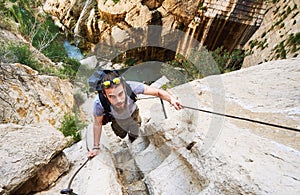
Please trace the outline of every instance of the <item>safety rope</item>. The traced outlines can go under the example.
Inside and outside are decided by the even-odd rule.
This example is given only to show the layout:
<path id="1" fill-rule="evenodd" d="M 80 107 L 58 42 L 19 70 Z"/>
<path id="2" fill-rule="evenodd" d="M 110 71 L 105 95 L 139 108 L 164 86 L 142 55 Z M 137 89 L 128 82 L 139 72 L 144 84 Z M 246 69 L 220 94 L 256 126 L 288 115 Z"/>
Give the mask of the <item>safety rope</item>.
<path id="1" fill-rule="evenodd" d="M 72 188 L 71 190 L 71 185 L 73 181 L 76 176 L 80 171 L 87 163 L 87 162 L 93 158 L 93 157 L 91 158 L 87 158 L 83 164 L 78 168 L 71 178 L 68 184 L 68 185 L 67 189 L 64 189 L 60 191 L 61 194 L 76 195 L 78 195 L 72 191 L 74 190 Z M 90 151 L 88 146 L 87 135 L 87 131 L 89 130 L 86 130 L 86 147 L 88 152 Z"/>
<path id="2" fill-rule="evenodd" d="M 239 120 L 243 120 L 246 121 L 260 124 L 270 126 L 284 129 L 293 131 L 300 132 L 300 129 L 295 128 L 281 125 L 271 123 L 267 122 L 260 121 L 252 119 L 236 116 L 232 115 L 224 114 L 216 112 L 206 110 L 197 108 L 195 108 L 187 106 L 183 106 L 183 108 L 185 108 L 202 112 L 213 114 L 217 115 L 231 118 Z"/>

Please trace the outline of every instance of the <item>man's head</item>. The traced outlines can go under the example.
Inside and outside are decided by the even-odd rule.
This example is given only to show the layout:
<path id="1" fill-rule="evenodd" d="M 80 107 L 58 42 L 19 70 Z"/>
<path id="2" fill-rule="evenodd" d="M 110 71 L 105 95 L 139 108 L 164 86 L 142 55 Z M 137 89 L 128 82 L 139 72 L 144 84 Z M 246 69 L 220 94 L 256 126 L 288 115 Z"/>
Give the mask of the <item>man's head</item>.
<path id="1" fill-rule="evenodd" d="M 113 71 L 108 73 L 103 77 L 103 78 L 101 82 L 101 87 L 104 94 L 112 105 L 113 106 L 118 109 L 124 109 L 126 105 L 126 93 L 123 80 L 121 78 L 117 72 Z"/>

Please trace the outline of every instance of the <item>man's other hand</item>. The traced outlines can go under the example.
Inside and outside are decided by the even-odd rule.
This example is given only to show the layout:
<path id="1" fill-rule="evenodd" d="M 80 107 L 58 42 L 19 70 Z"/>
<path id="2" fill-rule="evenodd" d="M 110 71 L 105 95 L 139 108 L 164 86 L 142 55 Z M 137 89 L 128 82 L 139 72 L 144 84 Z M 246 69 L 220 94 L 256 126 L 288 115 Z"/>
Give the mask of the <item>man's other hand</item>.
<path id="1" fill-rule="evenodd" d="M 88 158 L 90 158 L 90 159 L 94 157 L 99 154 L 99 149 L 92 149 L 92 150 L 88 152 Z"/>

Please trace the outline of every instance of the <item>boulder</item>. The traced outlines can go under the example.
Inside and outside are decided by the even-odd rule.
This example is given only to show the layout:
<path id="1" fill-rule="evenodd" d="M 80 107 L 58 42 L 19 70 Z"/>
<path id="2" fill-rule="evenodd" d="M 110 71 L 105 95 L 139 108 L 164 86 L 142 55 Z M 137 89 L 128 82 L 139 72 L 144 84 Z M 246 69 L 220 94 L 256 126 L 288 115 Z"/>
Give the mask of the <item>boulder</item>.
<path id="1" fill-rule="evenodd" d="M 87 66 L 87 67 L 91 69 L 95 69 L 97 66 L 98 62 L 96 56 L 90 56 L 85 58 L 81 60 L 80 59 L 80 63 Z"/>
<path id="2" fill-rule="evenodd" d="M 58 177 L 68 170 L 69 164 L 65 156 L 61 151 L 66 147 L 67 143 L 62 133 L 53 128 L 52 126 L 43 124 L 37 125 L 28 125 L 22 126 L 9 123 L 9 124 L 0 124 L 0 138 L 1 144 L 0 148 L 1 152 L 0 157 L 0 168 L 1 176 L 0 183 L 1 189 L 0 194 L 27 194 L 31 192 L 39 191 L 44 189 L 57 180 Z"/>
<path id="3" fill-rule="evenodd" d="M 122 186 L 118 177 L 117 170 L 115 166 L 113 155 L 110 150 L 106 147 L 108 143 L 105 133 L 101 138 L 101 142 L 106 146 L 101 146 L 100 154 L 87 162 L 83 168 L 78 172 L 70 186 L 74 193 L 79 194 L 109 194 L 122 195 Z M 92 125 L 89 125 L 86 130 L 83 134 L 83 140 L 75 144 L 68 148 L 63 151 L 69 161 L 72 165 L 70 168 L 69 172 L 59 179 L 50 189 L 46 190 L 36 193 L 38 195 L 50 195 L 57 194 L 63 189 L 67 188 L 71 179 L 78 170 L 87 159 L 87 151 L 93 147 L 92 138 Z M 85 140 L 88 139 L 88 142 Z"/>

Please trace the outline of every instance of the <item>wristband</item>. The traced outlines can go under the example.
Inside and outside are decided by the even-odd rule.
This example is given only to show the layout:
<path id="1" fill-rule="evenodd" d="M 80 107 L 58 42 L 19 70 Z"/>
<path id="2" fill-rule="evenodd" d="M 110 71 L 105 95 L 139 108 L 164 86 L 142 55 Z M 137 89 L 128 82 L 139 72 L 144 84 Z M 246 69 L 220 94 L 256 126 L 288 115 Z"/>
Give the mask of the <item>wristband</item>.
<path id="1" fill-rule="evenodd" d="M 100 150 L 100 148 L 98 147 L 94 147 L 93 150 Z"/>

